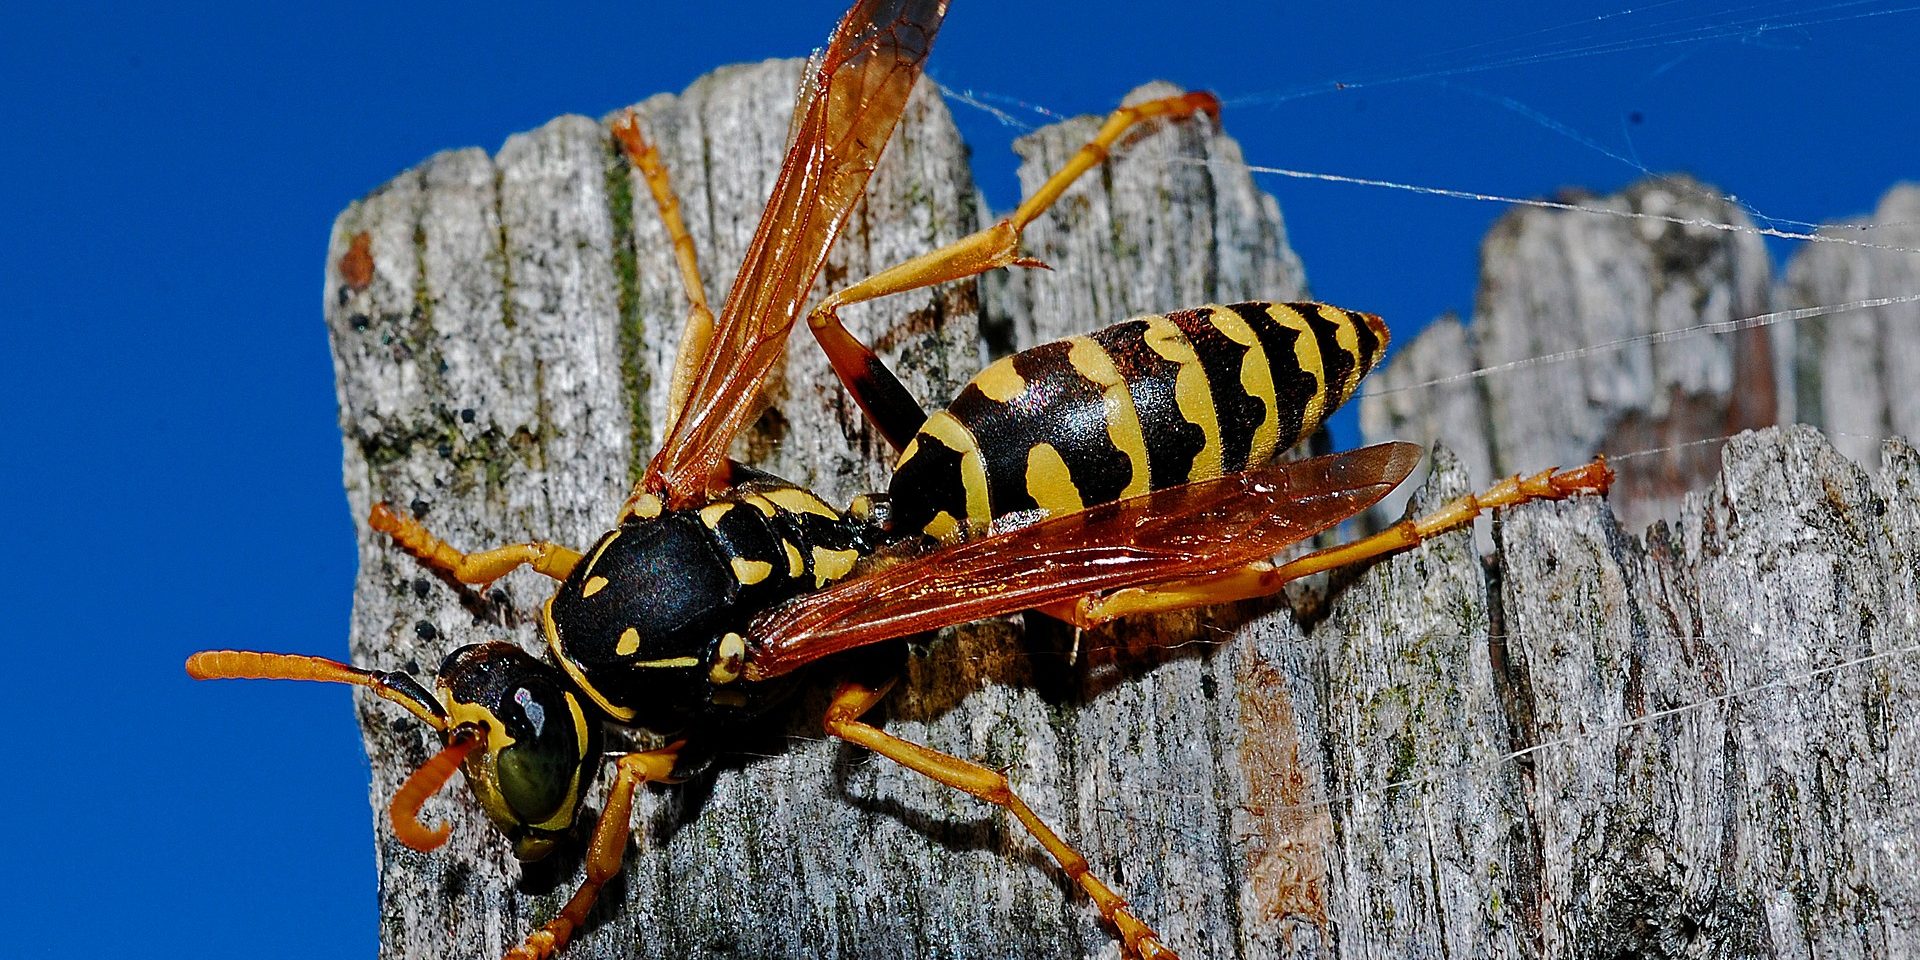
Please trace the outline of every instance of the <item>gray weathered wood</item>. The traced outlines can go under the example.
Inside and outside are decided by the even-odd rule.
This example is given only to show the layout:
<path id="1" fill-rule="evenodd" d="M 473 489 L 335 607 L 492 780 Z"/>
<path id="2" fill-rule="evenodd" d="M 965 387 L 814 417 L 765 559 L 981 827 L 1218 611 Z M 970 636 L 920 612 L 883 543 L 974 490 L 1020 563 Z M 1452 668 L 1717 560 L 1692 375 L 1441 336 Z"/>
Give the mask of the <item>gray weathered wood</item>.
<path id="1" fill-rule="evenodd" d="M 891 732 L 995 765 L 1187 956 L 1617 955 L 1656 944 L 1676 956 L 1889 955 L 1917 947 L 1915 660 L 1894 658 L 1803 682 L 1798 674 L 1915 641 L 1920 457 L 1897 443 L 1871 479 L 1807 430 L 1750 435 L 1726 446 L 1726 475 L 1641 545 L 1595 500 L 1511 511 L 1490 566 L 1460 533 L 1374 567 L 1343 588 L 1309 631 L 1283 609 L 1228 608 L 1102 631 L 1069 666 L 1064 630 L 1002 622 L 960 629 L 918 646 L 886 711 Z M 581 545 L 603 530 L 657 439 L 682 303 L 657 217 L 596 121 L 570 116 L 484 152 L 443 153 L 347 209 L 335 224 L 325 295 L 340 387 L 347 493 L 357 516 L 376 498 L 416 504 L 435 531 L 470 549 L 538 535 Z M 708 778 L 643 796 L 627 869 L 568 956 L 1113 956 L 1111 940 L 1034 845 L 989 808 L 819 736 L 817 692 Z M 1030 231 L 1028 250 L 1056 268 L 891 299 L 848 314 L 930 403 L 944 399 L 981 364 L 989 337 L 1023 343 L 1209 299 L 1298 296 L 1305 284 L 1272 200 L 1254 187 L 1231 140 L 1191 122 L 1158 129 L 1073 190 Z M 460 789 L 426 808 L 455 826 L 446 848 L 421 856 L 390 839 L 383 808 L 399 783 L 437 744 L 391 705 L 361 697 L 358 707 L 373 761 L 385 957 L 495 957 L 555 912 L 578 878 L 578 859 L 522 872 Z M 726 69 L 640 107 L 679 188 L 712 296 L 724 295 L 778 162 L 796 63 Z M 452 646 L 494 638 L 541 647 L 531 613 L 550 585 L 522 571 L 479 598 L 432 579 L 364 528 L 352 647 L 362 664 L 429 673 Z M 826 273 L 830 285 L 961 235 L 985 221 L 945 107 L 923 87 Z M 839 500 L 884 483 L 884 453 L 802 334 L 741 454 Z M 1028 190 L 1093 129 L 1085 118 L 1040 131 L 1019 144 Z M 1418 499 L 1433 503 L 1487 478 L 1443 454 Z M 372 281 L 357 289 L 342 261 L 360 231 L 371 237 Z M 1704 704 L 1670 718 L 1621 727 L 1660 710 Z M 1520 762 L 1504 755 L 1564 737 Z"/>
<path id="2" fill-rule="evenodd" d="M 1718 470 L 1716 438 L 1776 422 L 1773 353 L 1767 330 L 1754 329 L 1727 336 L 1648 342 L 1648 336 L 1767 312 L 1770 264 L 1758 235 L 1676 223 L 1664 218 L 1751 227 L 1745 210 L 1687 177 L 1645 180 L 1612 197 L 1568 197 L 1589 208 L 1630 214 L 1618 217 L 1521 207 L 1503 217 L 1484 241 L 1475 317 L 1464 330 L 1443 319 L 1401 350 L 1401 359 L 1369 383 L 1361 412 L 1367 435 L 1458 443 L 1475 476 L 1494 476 L 1583 461 L 1599 451 L 1664 450 L 1618 463 L 1615 508 L 1631 530 L 1673 513 L 1684 493 L 1702 485 Z M 1497 375 L 1425 389 L 1411 386 L 1475 369 L 1515 365 Z M 1532 362 L 1589 346 L 1627 340 L 1620 347 L 1549 362 Z"/>
<path id="3" fill-rule="evenodd" d="M 1782 420 L 1815 424 L 1830 432 L 1837 447 L 1860 463 L 1874 463 L 1879 437 L 1920 435 L 1920 348 L 1915 345 L 1915 331 L 1920 329 L 1920 303 L 1909 302 L 1810 318 L 1780 329 L 1775 339 L 1781 367 Z M 1829 234 L 1858 244 L 1808 244 L 1789 261 L 1774 298 L 1780 310 L 1910 296 L 1920 288 L 1920 257 L 1909 251 L 1920 248 L 1920 185 L 1906 184 L 1888 192 L 1866 225 L 1847 222 Z"/>

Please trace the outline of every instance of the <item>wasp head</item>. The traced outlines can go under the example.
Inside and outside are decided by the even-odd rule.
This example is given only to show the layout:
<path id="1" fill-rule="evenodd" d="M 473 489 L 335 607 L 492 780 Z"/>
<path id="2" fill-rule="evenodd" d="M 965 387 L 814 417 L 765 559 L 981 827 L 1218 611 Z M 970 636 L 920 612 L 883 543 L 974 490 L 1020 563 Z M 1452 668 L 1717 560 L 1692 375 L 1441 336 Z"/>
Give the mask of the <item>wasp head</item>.
<path id="1" fill-rule="evenodd" d="M 558 670 L 509 643 L 493 642 L 462 647 L 449 655 L 438 670 L 437 689 L 453 731 L 466 730 L 476 741 L 462 764 L 468 782 L 493 824 L 512 842 L 515 855 L 523 861 L 545 857 L 572 826 L 583 795 L 598 768 L 600 723 L 597 715 L 590 715 Z"/>

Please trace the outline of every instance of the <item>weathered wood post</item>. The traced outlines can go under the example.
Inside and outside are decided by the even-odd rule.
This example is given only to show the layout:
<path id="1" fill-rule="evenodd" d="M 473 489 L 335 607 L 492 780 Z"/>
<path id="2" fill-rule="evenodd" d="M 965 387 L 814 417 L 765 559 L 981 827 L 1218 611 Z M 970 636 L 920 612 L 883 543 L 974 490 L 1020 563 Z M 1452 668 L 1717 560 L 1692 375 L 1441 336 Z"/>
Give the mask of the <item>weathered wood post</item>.
<path id="1" fill-rule="evenodd" d="M 998 766 L 1188 957 L 1671 954 L 1887 956 L 1917 938 L 1916 659 L 1899 656 L 1817 675 L 1822 667 L 1915 643 L 1920 457 L 1895 443 L 1872 478 L 1804 430 L 1753 435 L 1727 446 L 1725 475 L 1642 545 L 1596 500 L 1515 510 L 1497 527 L 1500 552 L 1489 563 L 1459 534 L 1373 568 L 1342 588 L 1308 630 L 1285 607 L 1215 610 L 1106 631 L 1075 665 L 1058 630 L 991 622 L 922 642 L 886 711 L 890 731 Z M 583 545 L 604 530 L 664 429 L 665 382 L 683 311 L 661 226 L 600 122 L 565 116 L 500 148 L 442 153 L 353 205 L 335 223 L 325 302 L 338 373 L 348 498 L 360 517 L 377 498 L 408 504 L 444 536 L 471 548 L 537 536 Z M 1112 956 L 1110 936 L 1028 839 L 985 806 L 819 735 L 816 694 L 706 778 L 643 796 L 627 868 L 567 957 Z M 1074 189 L 1028 239 L 1053 272 L 990 278 L 847 311 L 921 398 L 937 404 L 983 364 L 990 341 L 1024 343 L 1206 300 L 1300 296 L 1305 284 L 1273 201 L 1255 188 L 1231 139 L 1191 122 L 1159 128 Z M 384 957 L 496 957 L 556 911 L 579 877 L 578 856 L 524 873 L 461 790 L 446 792 L 425 814 L 455 824 L 448 846 L 421 856 L 378 831 Z M 639 107 L 681 194 L 710 292 L 726 291 L 778 165 L 798 62 L 725 69 Z M 550 587 L 523 571 L 481 596 L 433 579 L 362 526 L 352 651 L 362 664 L 430 673 L 452 646 L 494 638 L 541 648 L 531 613 Z M 944 104 L 923 84 L 822 282 L 829 286 L 962 235 L 986 221 Z M 836 501 L 884 484 L 886 456 L 802 334 L 743 455 Z M 360 698 L 376 812 L 435 746 L 428 733 L 381 701 Z M 1077 119 L 1022 141 L 1028 188 L 1092 129 Z M 1471 485 L 1445 455 L 1420 497 L 1432 501 Z"/>

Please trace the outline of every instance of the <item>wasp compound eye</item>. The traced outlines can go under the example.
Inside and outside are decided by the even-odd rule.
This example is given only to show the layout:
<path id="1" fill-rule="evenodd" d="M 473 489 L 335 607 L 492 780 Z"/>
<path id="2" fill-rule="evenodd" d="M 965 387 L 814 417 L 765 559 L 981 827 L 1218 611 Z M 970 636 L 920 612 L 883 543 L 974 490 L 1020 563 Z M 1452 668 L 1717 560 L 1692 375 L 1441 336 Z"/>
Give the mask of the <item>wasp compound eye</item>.
<path id="1" fill-rule="evenodd" d="M 523 823 L 540 823 L 551 819 L 568 800 L 574 777 L 582 761 L 582 737 L 565 692 L 544 678 L 534 677 L 509 689 L 495 712 L 512 744 L 501 750 L 496 762 L 499 792 Z"/>

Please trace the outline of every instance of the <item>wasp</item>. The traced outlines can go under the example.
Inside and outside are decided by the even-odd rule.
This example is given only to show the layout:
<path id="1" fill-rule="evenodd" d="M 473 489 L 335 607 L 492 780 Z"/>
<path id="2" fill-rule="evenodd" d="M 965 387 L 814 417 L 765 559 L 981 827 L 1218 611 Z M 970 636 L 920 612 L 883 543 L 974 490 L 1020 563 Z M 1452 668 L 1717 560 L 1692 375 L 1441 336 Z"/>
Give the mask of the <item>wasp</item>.
<path id="1" fill-rule="evenodd" d="M 805 299 L 897 124 L 945 15 L 945 0 L 858 0 L 808 66 L 794 109 L 788 153 L 734 285 L 717 318 L 709 307 L 666 170 L 631 113 L 613 131 L 649 188 L 667 228 L 690 306 L 670 389 L 673 427 L 607 533 L 582 551 L 541 540 L 464 553 L 384 503 L 373 506 L 369 525 L 428 568 L 482 586 L 524 565 L 559 584 L 540 612 L 546 659 L 501 642 L 463 646 L 447 656 L 431 683 L 309 656 L 225 650 L 195 653 L 186 664 L 192 677 L 298 679 L 363 685 L 441 734 L 445 746 L 405 781 L 388 808 L 397 838 L 429 852 L 450 833 L 419 822 L 422 805 L 461 771 L 484 813 L 523 861 L 547 856 L 570 835 L 602 760 L 607 724 L 650 731 L 664 747 L 619 754 L 585 857 L 585 878 L 561 912 L 506 955 L 512 960 L 547 958 L 568 944 L 623 861 L 637 788 L 683 778 L 701 762 L 702 742 L 759 718 L 831 659 L 941 627 L 1033 610 L 1085 629 L 1119 618 L 1268 596 L 1293 579 L 1402 550 L 1494 507 L 1606 490 L 1605 463 L 1512 479 L 1381 532 L 1279 563 L 1274 556 L 1364 510 L 1410 475 L 1419 450 L 1402 442 L 1285 463 L 1278 460 L 1352 395 L 1389 343 L 1380 317 L 1313 302 L 1216 304 L 1133 319 L 995 361 L 932 415 L 837 317 L 844 306 L 1034 261 L 1020 256 L 1021 231 L 1139 123 L 1218 115 L 1218 100 L 1200 92 L 1125 107 L 1009 217 L 951 245 L 881 271 L 806 308 Z M 810 491 L 727 457 L 802 313 L 837 377 L 897 455 L 889 488 L 837 508 Z M 1175 953 L 993 769 L 897 737 L 865 720 L 893 679 L 855 657 L 823 716 L 823 731 L 1008 811 L 1095 905 L 1129 956 L 1170 959 Z"/>

